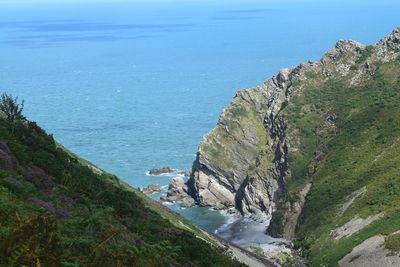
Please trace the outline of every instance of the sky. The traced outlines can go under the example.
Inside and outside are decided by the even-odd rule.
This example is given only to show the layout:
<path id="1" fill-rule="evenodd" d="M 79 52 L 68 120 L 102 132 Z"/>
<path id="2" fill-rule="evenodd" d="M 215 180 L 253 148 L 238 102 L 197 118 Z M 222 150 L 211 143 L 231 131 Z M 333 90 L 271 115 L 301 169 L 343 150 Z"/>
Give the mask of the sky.
<path id="1" fill-rule="evenodd" d="M 0 4 L 15 5 L 26 4 L 24 5 L 41 4 L 74 4 L 78 3 L 83 4 L 109 3 L 113 4 L 120 3 L 142 3 L 140 4 L 149 3 L 151 4 L 156 3 L 160 4 L 167 3 L 191 3 L 214 4 L 224 4 L 247 3 L 265 3 L 269 2 L 272 4 L 277 3 L 300 4 L 309 4 L 324 5 L 347 4 L 376 5 L 380 5 L 393 4 L 398 2 L 398 0 L 382 0 L 378 1 L 366 0 L 301 0 L 0 0 Z"/>

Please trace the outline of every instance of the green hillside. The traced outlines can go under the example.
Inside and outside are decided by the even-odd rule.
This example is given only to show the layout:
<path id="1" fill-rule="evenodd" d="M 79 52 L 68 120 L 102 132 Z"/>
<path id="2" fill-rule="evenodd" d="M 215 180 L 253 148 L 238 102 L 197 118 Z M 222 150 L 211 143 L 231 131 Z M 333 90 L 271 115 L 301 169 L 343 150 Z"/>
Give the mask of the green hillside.
<path id="1" fill-rule="evenodd" d="M 225 209 L 234 208 L 243 215 L 258 216 L 272 216 L 267 233 L 273 236 L 283 238 L 293 244 L 310 266 L 400 266 L 400 159 L 400 27 L 373 45 L 366 45 L 350 40 L 340 40 L 318 61 L 310 61 L 291 68 L 285 68 L 258 87 L 238 92 L 232 102 L 223 112 L 215 128 L 205 136 L 200 146 L 188 185 L 192 196 L 199 204 L 214 206 Z"/>
<path id="2" fill-rule="evenodd" d="M 298 192 L 308 183 L 312 184 L 296 228 L 295 242 L 312 266 L 328 265 L 333 266 L 356 246 L 368 238 L 380 234 L 387 235 L 400 229 L 400 81 L 400 59 L 383 63 L 375 61 L 373 74 L 364 76 L 358 84 L 353 85 L 348 81 L 360 72 L 367 63 L 375 60 L 370 58 L 377 48 L 371 46 L 366 48 L 345 77 L 333 76 L 326 80 L 321 73 L 309 73 L 309 78 L 303 85 L 303 90 L 293 96 L 288 106 L 281 114 L 288 123 L 288 136 L 297 136 L 300 148 L 289 155 L 288 159 L 291 176 L 287 183 L 285 192 L 280 202 L 280 210 L 274 214 L 270 232 L 279 235 L 283 230 L 282 218 L 288 203 L 295 203 L 298 199 Z M 383 216 L 350 236 L 334 240 L 331 232 L 348 222 L 356 216 L 366 218 L 381 213 Z M 366 192 L 357 197 L 346 210 L 341 210 L 351 194 L 364 187 Z M 398 234 L 396 240 L 392 240 L 391 250 L 400 250 Z"/>
<path id="3" fill-rule="evenodd" d="M 224 251 L 212 245 L 212 240 L 187 221 L 132 189 L 115 177 L 78 158 L 64 148 L 34 122 L 30 122 L 20 114 L 14 113 L 15 116 L 7 116 L 3 113 L 0 117 L 0 266 L 190 266 L 242 266 L 223 253 Z"/>

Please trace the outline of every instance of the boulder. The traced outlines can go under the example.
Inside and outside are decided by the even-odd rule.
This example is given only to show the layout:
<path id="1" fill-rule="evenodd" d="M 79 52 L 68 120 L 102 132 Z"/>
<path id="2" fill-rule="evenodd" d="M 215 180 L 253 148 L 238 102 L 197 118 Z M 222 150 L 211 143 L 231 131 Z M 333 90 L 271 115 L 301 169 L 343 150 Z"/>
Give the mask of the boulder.
<path id="1" fill-rule="evenodd" d="M 162 190 L 162 186 L 157 184 L 151 184 L 141 190 L 144 194 L 148 195 L 156 192 L 161 192 Z"/>
<path id="2" fill-rule="evenodd" d="M 188 188 L 186 184 L 182 175 L 175 177 L 171 180 L 166 196 L 161 196 L 161 200 L 170 202 L 174 202 L 177 201 L 181 203 L 181 206 L 186 207 L 190 207 L 194 205 L 195 203 L 194 199 L 188 194 Z"/>
<path id="3" fill-rule="evenodd" d="M 166 174 L 174 172 L 174 170 L 169 167 L 164 167 L 160 168 L 156 168 L 152 169 L 149 171 L 149 175 L 153 175 L 155 176 L 159 175 Z"/>

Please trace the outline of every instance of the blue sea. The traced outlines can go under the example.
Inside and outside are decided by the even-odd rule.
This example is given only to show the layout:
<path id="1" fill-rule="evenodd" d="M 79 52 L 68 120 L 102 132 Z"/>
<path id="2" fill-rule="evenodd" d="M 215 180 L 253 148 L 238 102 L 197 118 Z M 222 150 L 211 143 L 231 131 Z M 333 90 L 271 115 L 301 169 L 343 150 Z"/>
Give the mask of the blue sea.
<path id="1" fill-rule="evenodd" d="M 0 91 L 6 91 L 25 100 L 25 114 L 30 120 L 34 120 L 72 151 L 107 171 L 115 174 L 134 187 L 143 187 L 151 183 L 167 185 L 172 176 L 149 176 L 145 174 L 151 168 L 167 166 L 182 170 L 189 170 L 203 135 L 214 127 L 223 108 L 227 106 L 238 90 L 257 86 L 280 69 L 310 60 L 318 60 L 324 52 L 332 48 L 338 39 L 354 39 L 367 44 L 374 43 L 400 25 L 400 0 L 363 1 L 271 0 L 260 1 L 246 0 L 208 0 L 78 1 L 0 0 Z M 226 228 L 232 221 L 231 217 L 206 208 L 181 209 L 176 204 L 171 207 L 205 229 L 217 233 L 225 232 L 225 237 L 229 239 Z"/>

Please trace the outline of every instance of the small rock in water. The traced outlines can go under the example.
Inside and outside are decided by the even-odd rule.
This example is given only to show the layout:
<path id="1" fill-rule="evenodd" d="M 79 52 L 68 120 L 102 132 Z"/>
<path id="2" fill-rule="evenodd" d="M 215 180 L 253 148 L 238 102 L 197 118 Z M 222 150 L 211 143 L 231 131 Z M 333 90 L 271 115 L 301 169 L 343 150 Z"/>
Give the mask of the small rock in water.
<path id="1" fill-rule="evenodd" d="M 149 173 L 151 175 L 159 175 L 166 174 L 174 172 L 174 170 L 169 167 L 165 167 L 161 168 L 155 168 L 150 170 Z"/>
<path id="2" fill-rule="evenodd" d="M 144 194 L 151 194 L 157 192 L 161 192 L 162 190 L 162 186 L 157 184 L 151 184 L 141 190 Z"/>

